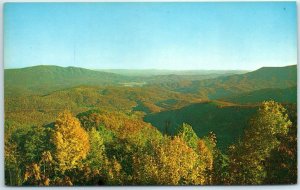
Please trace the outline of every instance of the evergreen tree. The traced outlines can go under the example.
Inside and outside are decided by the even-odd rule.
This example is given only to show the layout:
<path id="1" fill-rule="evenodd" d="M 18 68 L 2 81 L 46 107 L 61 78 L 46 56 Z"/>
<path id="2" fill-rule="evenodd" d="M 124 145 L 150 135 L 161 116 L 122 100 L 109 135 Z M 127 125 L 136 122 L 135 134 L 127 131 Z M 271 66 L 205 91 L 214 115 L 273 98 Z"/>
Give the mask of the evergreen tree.
<path id="1" fill-rule="evenodd" d="M 183 139 L 187 144 L 187 145 L 195 150 L 196 150 L 198 146 L 197 142 L 198 144 L 198 137 L 191 126 L 185 123 L 183 123 L 182 126 L 179 127 L 177 134 L 177 136 Z"/>

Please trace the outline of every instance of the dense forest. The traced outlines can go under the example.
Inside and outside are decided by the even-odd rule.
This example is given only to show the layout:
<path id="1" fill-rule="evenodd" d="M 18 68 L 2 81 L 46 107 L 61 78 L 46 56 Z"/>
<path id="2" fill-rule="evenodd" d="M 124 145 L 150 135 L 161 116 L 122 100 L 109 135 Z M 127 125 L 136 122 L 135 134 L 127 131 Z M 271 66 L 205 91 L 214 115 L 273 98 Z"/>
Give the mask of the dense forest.
<path id="1" fill-rule="evenodd" d="M 240 71 L 215 71 L 171 72 L 155 71 L 147 72 L 119 70 L 99 71 L 73 67 L 39 66 L 20 69 L 5 69 L 5 184 L 11 186 L 33 186 L 108 185 L 233 185 L 256 184 L 297 184 L 297 66 L 293 65 L 285 67 L 265 67 L 252 72 Z"/>

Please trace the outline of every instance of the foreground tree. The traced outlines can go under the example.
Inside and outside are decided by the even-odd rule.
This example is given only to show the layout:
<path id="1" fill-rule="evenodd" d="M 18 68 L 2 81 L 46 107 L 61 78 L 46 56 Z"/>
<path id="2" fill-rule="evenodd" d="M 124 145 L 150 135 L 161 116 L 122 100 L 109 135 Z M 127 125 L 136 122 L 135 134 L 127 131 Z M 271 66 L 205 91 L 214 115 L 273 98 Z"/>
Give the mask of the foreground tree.
<path id="1" fill-rule="evenodd" d="M 198 154 L 191 148 L 179 137 L 175 136 L 172 140 L 170 137 L 165 137 L 161 140 L 154 142 L 150 145 L 148 150 L 140 154 L 136 154 L 133 158 L 133 167 L 134 171 L 133 176 L 133 180 L 135 184 L 168 185 L 182 185 L 195 184 L 193 185 L 205 184 L 205 171 L 206 167 L 205 162 L 199 159 Z"/>
<path id="2" fill-rule="evenodd" d="M 198 144 L 198 148 L 200 152 L 200 159 L 206 162 L 206 178 L 207 184 L 218 185 L 222 185 L 229 184 L 228 160 L 228 156 L 220 151 L 217 146 L 217 138 L 215 134 L 216 133 L 210 132 L 209 134 L 202 139 L 199 139 Z"/>
<path id="3" fill-rule="evenodd" d="M 230 183 L 237 184 L 262 184 L 265 179 L 267 174 L 266 169 L 266 162 L 272 151 L 278 148 L 280 144 L 279 137 L 283 135 L 284 136 L 287 134 L 289 126 L 291 125 L 291 121 L 288 119 L 288 115 L 286 113 L 286 109 L 280 104 L 273 101 L 266 101 L 268 102 L 263 102 L 258 112 L 250 122 L 250 125 L 248 129 L 246 129 L 245 134 L 242 140 L 235 145 L 230 147 L 230 170 L 232 178 Z"/>
<path id="4" fill-rule="evenodd" d="M 287 105 L 287 109 L 289 117 L 293 124 L 289 126 L 287 135 L 281 135 L 278 137 L 280 144 L 277 149 L 272 150 L 271 154 L 266 163 L 267 176 L 264 183 L 269 184 L 297 184 L 297 109 L 296 105 Z"/>
<path id="5" fill-rule="evenodd" d="M 17 149 L 17 143 L 5 142 L 5 149 L 4 153 L 5 159 L 5 184 L 7 185 L 14 186 L 21 185 L 20 172 L 21 174 L 20 165 L 20 157 L 19 153 Z"/>
<path id="6" fill-rule="evenodd" d="M 48 130 L 41 126 L 22 126 L 17 129 L 11 134 L 5 138 L 5 155 L 6 161 L 5 159 L 6 168 L 9 169 L 7 173 L 9 178 L 9 185 L 20 185 L 28 180 L 22 179 L 26 172 L 29 165 L 37 164 L 42 158 L 42 154 L 45 150 L 49 149 L 49 139 Z"/>
<path id="7" fill-rule="evenodd" d="M 104 182 L 103 183 L 104 168 L 107 161 L 106 155 L 105 152 L 105 148 L 103 139 L 98 131 L 94 128 L 90 128 L 88 132 L 89 136 L 90 148 L 90 150 L 86 158 L 83 162 L 83 166 L 76 169 L 76 173 L 74 170 L 71 170 L 70 175 L 72 175 L 76 174 L 76 177 L 73 177 L 73 180 L 74 184 L 79 184 L 94 185 L 103 184 Z"/>
<path id="8" fill-rule="evenodd" d="M 93 128 L 88 132 L 89 136 L 90 146 L 90 151 L 87 157 L 86 163 L 87 162 L 91 169 L 97 170 L 101 169 L 105 159 L 106 159 L 104 142 L 103 139 L 98 131 L 94 128 Z"/>
<path id="9" fill-rule="evenodd" d="M 185 123 L 183 123 L 182 126 L 179 127 L 177 134 L 177 136 L 181 138 L 185 141 L 187 145 L 195 150 L 197 149 L 198 145 L 196 144 L 198 144 L 197 140 L 198 142 L 198 137 L 191 126 Z"/>
<path id="10" fill-rule="evenodd" d="M 63 173 L 68 170 L 78 167 L 83 159 L 85 159 L 90 149 L 89 136 L 87 132 L 82 128 L 78 119 L 72 116 L 71 112 L 64 111 L 66 112 L 61 113 L 57 119 L 55 123 L 54 131 L 53 136 L 53 141 L 55 148 L 54 157 L 58 165 L 59 170 Z"/>

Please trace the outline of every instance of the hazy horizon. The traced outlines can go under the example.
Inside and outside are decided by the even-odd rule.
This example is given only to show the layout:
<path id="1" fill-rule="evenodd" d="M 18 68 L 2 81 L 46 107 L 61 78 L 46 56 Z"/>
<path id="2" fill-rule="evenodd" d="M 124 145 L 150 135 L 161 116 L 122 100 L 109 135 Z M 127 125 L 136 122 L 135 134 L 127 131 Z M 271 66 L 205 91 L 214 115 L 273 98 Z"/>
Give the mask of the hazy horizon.
<path id="1" fill-rule="evenodd" d="M 251 71 L 264 67 L 278 67 L 297 64 L 297 41 L 296 2 L 238 2 L 180 3 L 6 3 L 4 7 L 4 69 L 21 68 L 39 65 L 55 65 L 65 67 L 70 66 L 94 69 L 173 70 L 242 70 Z"/>
<path id="2" fill-rule="evenodd" d="M 170 69 L 172 68 L 168 69 L 150 68 L 136 69 L 118 68 L 89 68 L 85 67 L 75 66 L 70 65 L 70 66 L 51 65 L 46 65 L 35 65 L 23 67 L 5 68 L 4 68 L 5 70 L 10 69 L 21 69 L 33 67 L 46 66 L 55 66 L 59 67 L 66 68 L 70 67 L 88 69 L 88 70 L 105 71 L 113 70 L 115 71 L 119 70 L 136 71 L 151 71 L 149 70 L 158 71 L 168 71 L 183 72 L 188 71 L 186 72 L 192 71 L 190 72 L 197 71 L 242 71 L 249 72 L 257 70 L 264 67 L 271 67 L 269 68 L 276 67 L 282 67 L 297 66 L 297 64 L 288 65 L 278 66 L 263 66 L 259 68 L 253 70 L 237 69 Z"/>

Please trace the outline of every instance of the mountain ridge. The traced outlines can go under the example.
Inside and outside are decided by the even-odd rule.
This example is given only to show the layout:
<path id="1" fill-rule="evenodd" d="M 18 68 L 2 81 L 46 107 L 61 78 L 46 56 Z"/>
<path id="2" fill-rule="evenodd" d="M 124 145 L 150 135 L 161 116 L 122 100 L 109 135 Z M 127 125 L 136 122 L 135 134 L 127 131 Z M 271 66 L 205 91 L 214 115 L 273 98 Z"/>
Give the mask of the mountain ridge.
<path id="1" fill-rule="evenodd" d="M 173 90 L 184 93 L 202 94 L 206 95 L 210 99 L 216 99 L 224 97 L 230 96 L 236 93 L 247 92 L 258 90 L 266 88 L 285 88 L 292 87 L 297 85 L 297 65 L 294 65 L 285 67 L 265 68 L 261 68 L 255 71 L 250 72 L 243 74 L 238 74 L 227 76 L 222 76 L 217 78 L 211 79 L 207 79 L 199 81 L 193 81 L 191 85 L 176 88 L 171 90 Z"/>
<path id="2" fill-rule="evenodd" d="M 144 76 L 127 76 L 119 74 L 76 67 L 71 66 L 67 67 L 63 67 L 54 65 L 39 65 L 37 66 L 27 67 L 19 69 L 4 69 L 5 95 L 32 94 L 30 93 L 43 94 L 56 90 L 83 85 L 102 86 L 113 85 L 117 85 L 121 86 L 125 84 L 130 86 L 141 85 L 159 86 L 176 92 L 199 94 L 210 99 L 216 99 L 236 93 L 245 92 L 267 88 L 283 88 L 295 86 L 297 81 L 297 65 L 291 65 L 284 67 L 263 67 L 255 71 L 242 74 L 238 74 L 220 75 L 216 74 L 208 75 L 180 75 L 172 74 L 168 75 Z"/>

